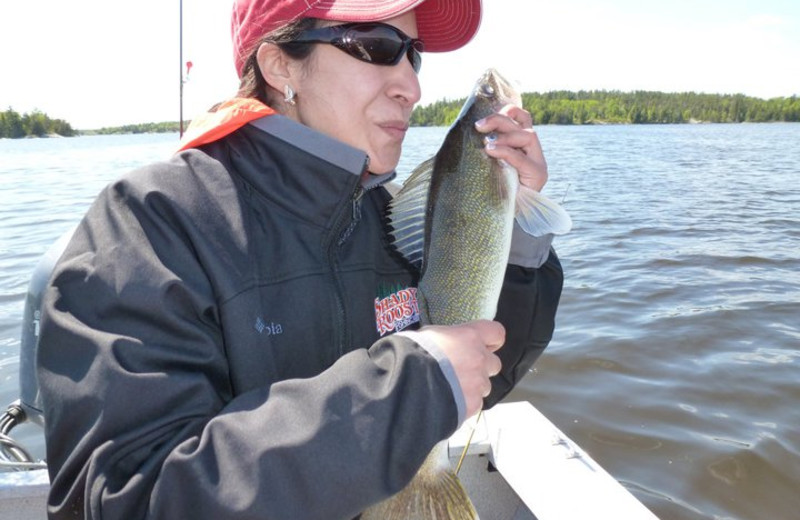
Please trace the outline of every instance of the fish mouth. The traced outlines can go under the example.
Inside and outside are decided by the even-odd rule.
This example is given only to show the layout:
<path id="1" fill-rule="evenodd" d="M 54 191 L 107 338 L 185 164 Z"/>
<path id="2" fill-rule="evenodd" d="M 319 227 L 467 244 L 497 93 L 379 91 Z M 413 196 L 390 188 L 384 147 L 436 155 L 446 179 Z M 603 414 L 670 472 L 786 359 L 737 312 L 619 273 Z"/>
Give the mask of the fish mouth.
<path id="1" fill-rule="evenodd" d="M 522 105 L 521 97 L 514 85 L 509 80 L 499 73 L 496 69 L 490 68 L 485 71 L 476 84 L 473 93 L 476 97 L 480 97 L 497 103 L 497 110 L 508 103 L 518 106 Z"/>

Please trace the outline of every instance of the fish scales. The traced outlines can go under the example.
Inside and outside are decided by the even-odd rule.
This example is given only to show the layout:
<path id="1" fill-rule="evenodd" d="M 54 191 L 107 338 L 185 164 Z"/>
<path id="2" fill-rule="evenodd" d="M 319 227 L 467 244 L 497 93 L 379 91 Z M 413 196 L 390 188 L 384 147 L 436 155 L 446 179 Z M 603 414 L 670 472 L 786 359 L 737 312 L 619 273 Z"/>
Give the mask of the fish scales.
<path id="1" fill-rule="evenodd" d="M 494 317 L 507 261 L 513 225 L 515 197 L 518 184 L 516 172 L 486 155 L 483 149 L 484 135 L 475 131 L 474 122 L 493 113 L 500 106 L 478 100 L 473 103 L 464 116 L 449 132 L 435 161 L 428 204 L 429 218 L 426 224 L 424 270 L 418 289 L 422 302 L 422 324 L 452 325 L 478 319 L 490 319 Z"/>

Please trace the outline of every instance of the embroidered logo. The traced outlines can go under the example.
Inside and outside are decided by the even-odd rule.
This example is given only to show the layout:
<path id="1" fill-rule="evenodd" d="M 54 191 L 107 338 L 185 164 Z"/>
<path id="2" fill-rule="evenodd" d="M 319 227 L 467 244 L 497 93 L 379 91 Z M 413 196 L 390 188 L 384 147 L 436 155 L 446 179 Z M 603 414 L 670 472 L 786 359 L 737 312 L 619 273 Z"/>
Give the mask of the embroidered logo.
<path id="1" fill-rule="evenodd" d="M 274 335 L 278 335 L 283 333 L 281 324 L 277 324 L 272 322 L 268 323 L 264 322 L 261 317 L 257 317 L 254 327 L 259 334 Z"/>
<path id="2" fill-rule="evenodd" d="M 418 322 L 420 318 L 417 297 L 417 289 L 413 287 L 396 290 L 385 297 L 376 297 L 374 302 L 375 308 L 377 331 L 381 337 L 388 333 L 402 330 L 412 324 Z"/>

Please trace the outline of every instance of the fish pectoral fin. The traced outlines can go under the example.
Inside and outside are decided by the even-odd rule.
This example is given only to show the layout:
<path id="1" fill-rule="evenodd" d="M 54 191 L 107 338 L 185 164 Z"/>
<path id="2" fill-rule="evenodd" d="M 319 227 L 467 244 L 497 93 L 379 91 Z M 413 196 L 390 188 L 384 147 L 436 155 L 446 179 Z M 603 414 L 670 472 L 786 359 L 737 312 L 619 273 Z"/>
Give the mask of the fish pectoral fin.
<path id="1" fill-rule="evenodd" d="M 516 220 L 524 231 L 533 236 L 542 236 L 549 233 L 558 235 L 568 233 L 572 227 L 572 220 L 566 210 L 557 203 L 533 189 L 520 185 L 516 199 Z"/>
<path id="2" fill-rule="evenodd" d="M 389 204 L 387 218 L 391 227 L 390 236 L 393 247 L 407 260 L 418 267 L 422 264 L 424 251 L 425 221 L 429 191 L 434 162 L 433 157 L 418 166 L 404 183 L 402 189 L 397 193 Z"/>
<path id="3" fill-rule="evenodd" d="M 411 173 L 407 179 L 403 183 L 402 188 L 398 194 L 399 195 L 418 186 L 423 186 L 427 188 L 430 184 L 435 161 L 435 156 L 433 156 L 419 164 Z"/>

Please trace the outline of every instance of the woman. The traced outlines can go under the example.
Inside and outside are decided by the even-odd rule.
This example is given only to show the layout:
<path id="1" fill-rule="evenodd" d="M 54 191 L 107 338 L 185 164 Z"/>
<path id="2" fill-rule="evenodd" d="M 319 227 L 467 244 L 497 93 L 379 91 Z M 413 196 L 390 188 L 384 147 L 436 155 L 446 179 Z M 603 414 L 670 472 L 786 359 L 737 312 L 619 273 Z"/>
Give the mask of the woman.
<path id="1" fill-rule="evenodd" d="M 387 246 L 382 218 L 389 195 L 383 185 L 393 177 L 413 106 L 421 98 L 417 75 L 421 47 L 440 52 L 460 47 L 474 35 L 480 18 L 480 0 L 402 0 L 329 2 L 237 0 L 232 25 L 236 68 L 242 79 L 241 94 L 194 124 L 173 160 L 134 171 L 103 191 L 86 215 L 55 270 L 45 297 L 38 363 L 45 411 L 48 460 L 52 484 L 48 510 L 51 518 L 347 519 L 404 487 L 435 443 L 451 434 L 466 417 L 502 398 L 526 371 L 549 341 L 562 281 L 558 259 L 549 250 L 550 238 L 516 240 L 496 320 L 415 330 L 413 315 L 394 321 L 384 319 L 393 304 L 409 304 L 417 274 Z M 486 152 L 516 166 L 522 182 L 539 190 L 546 180 L 546 167 L 527 112 L 511 107 L 486 120 L 480 131 L 499 133 L 495 147 Z M 350 45 L 338 43 L 344 33 Z"/>

